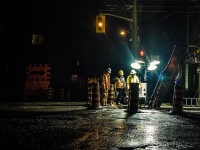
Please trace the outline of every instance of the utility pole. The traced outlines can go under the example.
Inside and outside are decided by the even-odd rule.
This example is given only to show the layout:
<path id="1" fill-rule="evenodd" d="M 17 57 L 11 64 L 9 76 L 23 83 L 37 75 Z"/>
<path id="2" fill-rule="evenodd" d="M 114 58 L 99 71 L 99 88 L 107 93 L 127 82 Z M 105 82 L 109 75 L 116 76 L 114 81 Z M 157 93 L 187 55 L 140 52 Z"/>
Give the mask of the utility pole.
<path id="1" fill-rule="evenodd" d="M 198 26 L 197 31 L 197 44 L 200 44 L 200 29 L 199 31 L 200 23 L 200 15 L 198 15 L 197 18 L 197 28 Z M 198 74 L 198 106 L 200 106 L 200 71 Z M 199 69 L 200 67 L 200 62 L 199 64 Z"/>
<path id="2" fill-rule="evenodd" d="M 137 52 L 138 48 L 137 33 L 137 27 L 138 29 L 137 24 L 137 0 L 133 0 L 133 4 L 132 19 L 132 54 L 135 60 L 137 60 Z"/>

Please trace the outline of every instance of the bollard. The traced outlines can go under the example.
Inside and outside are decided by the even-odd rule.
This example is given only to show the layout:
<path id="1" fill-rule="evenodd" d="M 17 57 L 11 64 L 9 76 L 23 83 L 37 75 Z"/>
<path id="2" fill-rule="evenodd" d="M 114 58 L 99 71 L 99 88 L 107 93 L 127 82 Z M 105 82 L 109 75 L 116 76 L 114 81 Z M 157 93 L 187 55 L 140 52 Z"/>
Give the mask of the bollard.
<path id="1" fill-rule="evenodd" d="M 62 88 L 60 92 L 60 101 L 64 101 L 64 89 Z"/>
<path id="2" fill-rule="evenodd" d="M 142 111 L 138 109 L 139 105 L 139 83 L 130 83 L 129 96 L 128 109 L 127 111 L 131 113 L 137 113 Z"/>
<path id="3" fill-rule="evenodd" d="M 102 106 L 100 104 L 100 94 L 99 83 L 92 83 L 92 101 L 91 108 L 94 109 L 102 109 Z"/>
<path id="4" fill-rule="evenodd" d="M 47 98 L 48 100 L 52 100 L 53 96 L 53 90 L 51 86 L 49 84 L 47 91 Z"/>
<path id="5" fill-rule="evenodd" d="M 172 107 L 173 105 L 171 112 L 170 110 L 169 114 L 178 114 L 182 113 L 183 103 L 183 93 L 182 86 L 180 85 L 175 85 L 174 88 L 173 100 Z"/>
<path id="6" fill-rule="evenodd" d="M 108 91 L 108 102 L 111 106 L 113 104 L 114 98 L 114 91 L 115 93 L 114 88 L 114 84 L 110 84 L 110 89 Z"/>

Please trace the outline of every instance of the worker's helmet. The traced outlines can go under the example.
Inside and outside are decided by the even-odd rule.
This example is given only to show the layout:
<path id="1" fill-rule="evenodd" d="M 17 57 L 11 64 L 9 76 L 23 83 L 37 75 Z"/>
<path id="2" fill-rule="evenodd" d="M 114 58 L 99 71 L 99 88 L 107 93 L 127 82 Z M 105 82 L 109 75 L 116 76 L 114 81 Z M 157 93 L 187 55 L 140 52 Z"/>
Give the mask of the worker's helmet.
<path id="1" fill-rule="evenodd" d="M 111 73 L 111 68 L 107 68 L 106 71 L 106 72 Z"/>
<path id="2" fill-rule="evenodd" d="M 131 70 L 130 74 L 136 74 L 136 71 L 135 70 Z"/>
<path id="3" fill-rule="evenodd" d="M 118 75 L 122 75 L 120 76 L 124 75 L 123 69 L 122 71 L 121 69 L 118 73 L 120 74 Z"/>

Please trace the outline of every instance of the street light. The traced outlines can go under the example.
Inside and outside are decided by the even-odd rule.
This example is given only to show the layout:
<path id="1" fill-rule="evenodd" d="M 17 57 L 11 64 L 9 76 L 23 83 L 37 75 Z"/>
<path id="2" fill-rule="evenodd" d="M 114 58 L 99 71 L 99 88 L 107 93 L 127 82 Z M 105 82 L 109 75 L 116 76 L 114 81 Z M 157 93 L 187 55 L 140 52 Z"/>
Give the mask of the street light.
<path id="1" fill-rule="evenodd" d="M 132 36 L 130 32 L 126 30 L 121 30 L 120 33 L 121 36 L 123 36 L 127 35 L 127 33 L 131 35 Z M 128 40 L 131 41 L 132 41 L 132 37 Z"/>
<path id="2" fill-rule="evenodd" d="M 121 35 L 125 35 L 125 31 L 121 31 L 120 33 Z"/>

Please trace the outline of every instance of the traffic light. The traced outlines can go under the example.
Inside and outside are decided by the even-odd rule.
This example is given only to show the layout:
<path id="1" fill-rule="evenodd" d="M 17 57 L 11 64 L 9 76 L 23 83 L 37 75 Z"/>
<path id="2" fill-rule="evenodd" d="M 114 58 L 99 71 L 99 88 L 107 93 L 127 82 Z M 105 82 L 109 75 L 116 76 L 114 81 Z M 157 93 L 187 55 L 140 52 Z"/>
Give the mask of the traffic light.
<path id="1" fill-rule="evenodd" d="M 96 33 L 105 33 L 105 15 L 97 15 L 96 18 Z"/>
<path id="2" fill-rule="evenodd" d="M 139 56 L 142 57 L 144 57 L 145 54 L 143 50 L 140 50 L 139 52 Z"/>
<path id="3" fill-rule="evenodd" d="M 139 50 L 139 57 L 138 57 L 140 61 L 145 61 L 145 51 L 143 50 Z"/>

